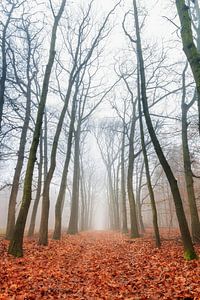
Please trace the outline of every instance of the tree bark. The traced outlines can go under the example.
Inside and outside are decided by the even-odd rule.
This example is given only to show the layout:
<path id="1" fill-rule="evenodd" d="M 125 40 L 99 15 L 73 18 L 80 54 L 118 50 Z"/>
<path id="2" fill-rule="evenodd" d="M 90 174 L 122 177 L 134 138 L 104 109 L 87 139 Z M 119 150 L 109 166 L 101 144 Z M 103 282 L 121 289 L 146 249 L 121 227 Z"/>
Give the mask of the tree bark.
<path id="1" fill-rule="evenodd" d="M 73 178 L 73 182 L 71 210 L 69 224 L 67 233 L 72 235 L 78 233 L 78 221 L 79 201 L 79 189 L 80 169 L 80 139 L 81 127 L 81 123 L 79 123 L 75 134 L 75 140 L 74 159 L 74 165 Z M 81 122 L 80 119 L 79 122 Z"/>
<path id="2" fill-rule="evenodd" d="M 126 187 L 125 180 L 125 158 L 124 160 L 125 154 L 125 129 L 123 124 L 122 141 L 121 158 L 121 193 L 122 217 L 122 232 L 124 233 L 128 233 L 127 216 L 126 199 L 126 190 L 125 185 Z"/>
<path id="3" fill-rule="evenodd" d="M 30 224 L 28 232 L 28 237 L 32 237 L 34 234 L 36 219 L 37 212 L 40 198 L 41 196 L 42 185 L 42 181 L 43 157 L 43 138 L 41 133 L 40 142 L 40 160 L 38 166 L 38 175 L 37 188 L 36 197 L 34 203 L 32 212 L 31 217 Z"/>
<path id="4" fill-rule="evenodd" d="M 139 237 L 139 233 L 137 219 L 136 206 L 135 202 L 135 198 L 133 188 L 133 177 L 134 159 L 134 145 L 135 123 L 136 122 L 135 115 L 135 104 L 133 104 L 133 114 L 131 122 L 131 127 L 129 141 L 129 145 L 128 164 L 127 185 L 128 198 L 129 202 L 130 209 L 130 213 L 131 233 L 131 238 L 135 238 Z"/>

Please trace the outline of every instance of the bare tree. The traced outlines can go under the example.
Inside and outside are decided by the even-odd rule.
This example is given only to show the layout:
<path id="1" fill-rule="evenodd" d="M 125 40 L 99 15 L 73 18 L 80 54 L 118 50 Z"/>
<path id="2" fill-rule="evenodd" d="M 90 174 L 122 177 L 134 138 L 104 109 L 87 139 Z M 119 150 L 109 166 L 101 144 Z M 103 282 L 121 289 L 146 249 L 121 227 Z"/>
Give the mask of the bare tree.
<path id="1" fill-rule="evenodd" d="M 28 132 L 31 116 L 31 110 L 32 98 L 35 97 L 35 93 L 33 93 L 34 87 L 34 81 L 37 80 L 36 76 L 38 72 L 38 49 L 40 45 L 39 41 L 38 36 L 39 31 L 32 28 L 32 19 L 28 16 L 25 20 L 23 15 L 21 21 L 21 25 L 22 26 L 18 25 L 19 34 L 24 41 L 23 46 L 25 50 L 23 55 L 20 51 L 20 56 L 26 64 L 22 63 L 22 69 L 19 69 L 19 61 L 16 61 L 15 53 L 10 44 L 9 47 L 11 54 L 11 64 L 13 68 L 14 72 L 15 80 L 11 83 L 16 85 L 26 100 L 25 107 L 24 123 L 23 123 L 21 132 L 17 161 L 13 178 L 12 187 L 9 202 L 6 235 L 7 240 L 12 238 L 15 222 L 15 218 L 16 200 L 17 198 L 21 173 L 24 162 L 25 150 Z"/>
<path id="2" fill-rule="evenodd" d="M 50 78 L 51 72 L 53 66 L 55 55 L 55 50 L 56 36 L 58 25 L 66 4 L 66 0 L 62 0 L 57 16 L 53 11 L 54 17 L 54 21 L 52 29 L 50 46 L 48 62 L 46 66 L 40 100 L 34 132 L 33 139 L 30 150 L 24 183 L 24 188 L 22 202 L 18 217 L 16 223 L 14 230 L 13 236 L 10 243 L 8 252 L 14 256 L 19 257 L 23 255 L 23 238 L 25 226 L 30 204 L 31 200 L 31 193 L 33 173 L 35 163 L 36 159 L 36 155 L 40 137 L 44 111 L 47 97 Z"/>
<path id="3" fill-rule="evenodd" d="M 136 0 L 133 0 L 135 25 L 136 31 L 137 58 L 138 57 L 139 70 L 141 86 L 141 96 L 143 107 L 144 114 L 147 126 L 151 139 L 160 162 L 164 170 L 169 182 L 174 201 L 178 220 L 183 242 L 184 250 L 184 257 L 189 260 L 197 258 L 192 242 L 187 222 L 183 208 L 182 200 L 180 194 L 179 187 L 178 189 L 177 181 L 169 165 L 163 152 L 158 139 L 156 135 L 149 112 L 148 101 L 147 103 L 146 86 L 146 82 L 144 64 L 142 49 L 139 24 L 137 7 Z"/>

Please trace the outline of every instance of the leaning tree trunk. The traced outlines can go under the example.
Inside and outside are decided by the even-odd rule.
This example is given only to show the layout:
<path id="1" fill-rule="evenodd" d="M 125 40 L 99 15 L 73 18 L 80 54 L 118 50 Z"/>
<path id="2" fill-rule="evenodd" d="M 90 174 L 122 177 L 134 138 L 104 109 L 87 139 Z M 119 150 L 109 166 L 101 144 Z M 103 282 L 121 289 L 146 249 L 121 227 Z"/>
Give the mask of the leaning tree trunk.
<path id="1" fill-rule="evenodd" d="M 185 259 L 189 260 L 197 258 L 197 256 L 194 249 L 189 230 L 183 207 L 182 201 L 176 178 L 175 178 L 173 173 L 169 165 L 163 152 L 158 139 L 155 132 L 149 112 L 146 91 L 146 83 L 143 57 L 141 43 L 140 33 L 136 0 L 133 0 L 134 10 L 135 25 L 136 29 L 137 45 L 137 52 L 140 71 L 141 87 L 141 93 L 142 99 L 143 109 L 148 130 L 153 144 L 159 160 L 164 170 L 170 186 L 173 197 L 174 202 L 182 238 L 183 242 L 184 250 L 184 255 Z"/>
<path id="2" fill-rule="evenodd" d="M 160 248 L 161 244 L 161 241 L 159 231 L 158 222 L 156 205 L 153 188 L 152 186 L 150 173 L 149 169 L 149 165 L 146 147 L 145 143 L 144 132 L 142 117 L 141 101 L 140 96 L 140 84 L 139 75 L 138 78 L 138 108 L 139 116 L 140 130 L 141 142 L 143 155 L 145 168 L 146 173 L 146 177 L 149 194 L 150 198 L 152 211 L 153 221 L 154 233 L 155 235 L 156 247 Z"/>
<path id="3" fill-rule="evenodd" d="M 68 234 L 77 234 L 78 232 L 78 221 L 79 201 L 79 189 L 80 169 L 80 140 L 81 128 L 80 119 L 79 122 L 75 135 L 75 141 L 74 158 L 74 162 L 73 181 L 71 205 L 71 210 L 69 223 L 68 230 Z"/>
<path id="4" fill-rule="evenodd" d="M 189 149 L 188 138 L 188 131 L 187 114 L 189 109 L 193 103 L 196 97 L 196 95 L 195 94 L 193 100 L 188 104 L 185 103 L 186 97 L 185 76 L 185 74 L 187 66 L 186 67 L 183 72 L 182 79 L 183 77 L 182 102 L 182 147 L 183 155 L 184 167 L 184 171 L 187 193 L 188 201 L 190 210 L 191 224 L 192 238 L 194 242 L 200 242 L 200 224 L 196 202 L 194 188 L 193 175 L 191 167 L 191 162 Z"/>
<path id="5" fill-rule="evenodd" d="M 28 237 L 32 237 L 34 233 L 36 220 L 36 217 L 38 209 L 39 202 L 41 195 L 42 184 L 42 180 L 43 158 L 43 137 L 41 133 L 40 142 L 40 160 L 38 166 L 38 173 L 37 190 L 35 199 L 31 216 L 30 224 L 28 232 Z"/>
<path id="6" fill-rule="evenodd" d="M 19 213 L 16 223 L 13 236 L 10 243 L 9 247 L 8 252 L 14 256 L 18 257 L 23 256 L 23 239 L 25 227 L 26 222 L 31 200 L 32 192 L 31 193 L 33 175 L 34 167 L 36 159 L 36 155 L 39 142 L 42 125 L 43 115 L 45 108 L 46 101 L 47 97 L 50 78 L 55 56 L 55 50 L 56 36 L 58 25 L 66 4 L 66 0 L 62 0 L 62 2 L 57 16 L 54 17 L 54 22 L 52 30 L 50 48 L 48 61 L 45 72 L 43 83 L 42 91 L 39 105 L 38 110 L 33 139 L 30 150 L 26 172 L 25 176 L 22 202 Z"/>

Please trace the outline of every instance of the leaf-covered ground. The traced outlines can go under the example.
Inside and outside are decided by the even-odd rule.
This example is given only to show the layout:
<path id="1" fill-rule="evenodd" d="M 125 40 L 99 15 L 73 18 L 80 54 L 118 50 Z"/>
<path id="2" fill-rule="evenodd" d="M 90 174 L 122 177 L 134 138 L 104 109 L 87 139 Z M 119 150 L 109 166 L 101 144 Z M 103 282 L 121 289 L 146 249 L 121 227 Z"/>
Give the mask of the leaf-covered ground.
<path id="1" fill-rule="evenodd" d="M 137 300 L 150 299 L 167 299 L 171 300 L 178 299 L 200 299 L 200 261 L 185 262 L 182 256 L 182 247 L 181 242 L 177 239 L 168 240 L 164 238 L 161 250 L 155 248 L 152 240 L 148 237 L 131 240 L 126 237 L 119 234 L 108 232 L 93 232 L 80 234 L 76 236 L 66 236 L 60 241 L 52 241 L 51 239 L 48 247 L 42 247 L 37 245 L 37 240 L 30 240 L 26 239 L 24 247 L 24 258 L 14 258 L 6 253 L 8 244 L 5 240 L 0 240 L 0 299 L 24 300 L 33 299 L 131 299 Z M 196 247 L 198 253 L 200 254 L 200 247 Z"/>

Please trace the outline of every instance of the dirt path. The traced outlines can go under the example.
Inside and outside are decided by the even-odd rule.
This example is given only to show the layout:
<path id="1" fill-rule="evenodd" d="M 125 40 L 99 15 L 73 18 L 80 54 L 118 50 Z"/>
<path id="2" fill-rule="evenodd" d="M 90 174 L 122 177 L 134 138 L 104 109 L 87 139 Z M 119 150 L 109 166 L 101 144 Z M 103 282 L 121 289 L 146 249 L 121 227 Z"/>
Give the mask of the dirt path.
<path id="1" fill-rule="evenodd" d="M 132 299 L 136 300 L 149 299 L 167 299 L 171 300 L 178 299 L 200 299 L 200 261 L 185 262 L 182 257 L 182 247 L 179 242 L 171 241 L 164 241 L 161 250 L 155 249 L 152 241 L 148 238 L 131 241 L 127 238 L 119 234 L 100 232 L 94 232 L 92 233 L 85 233 L 75 236 L 65 236 L 62 241 L 50 241 L 49 247 L 42 247 L 37 245 L 37 241 L 31 240 L 26 240 L 24 258 L 16 259 L 7 255 L 6 249 L 8 244 L 4 241 L 0 241 L 0 250 L 1 254 L 0 267 L 0 299 L 10 299 L 14 300 L 31 299 L 126 299 Z"/>

